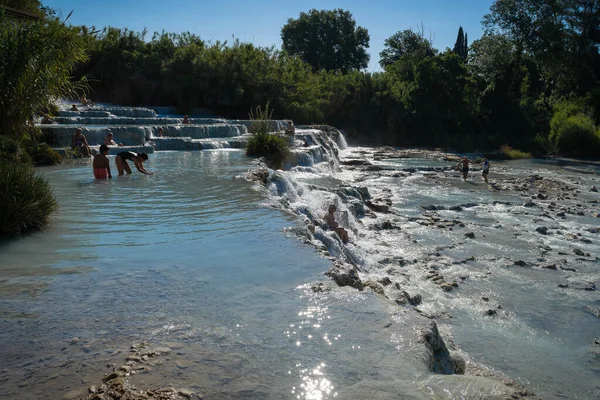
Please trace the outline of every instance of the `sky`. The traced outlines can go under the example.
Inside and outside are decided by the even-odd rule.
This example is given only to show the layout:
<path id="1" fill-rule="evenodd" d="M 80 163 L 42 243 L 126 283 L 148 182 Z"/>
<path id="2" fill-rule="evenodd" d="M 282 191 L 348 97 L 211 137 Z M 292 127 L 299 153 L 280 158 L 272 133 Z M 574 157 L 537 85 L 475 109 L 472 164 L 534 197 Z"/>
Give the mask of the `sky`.
<path id="1" fill-rule="evenodd" d="M 74 25 L 94 26 L 98 28 L 109 26 L 139 31 L 147 28 L 149 40 L 155 31 L 179 32 L 190 31 L 206 41 L 231 41 L 233 37 L 243 42 L 249 42 L 259 46 L 281 48 L 281 28 L 291 18 L 297 19 L 301 12 L 307 12 L 311 9 L 328 10 L 340 8 L 350 11 L 358 25 L 367 29 L 370 36 L 370 46 L 367 50 L 371 56 L 368 71 L 380 71 L 379 54 L 383 49 L 385 40 L 395 33 L 406 29 L 423 30 L 426 38 L 432 41 L 434 47 L 442 51 L 454 46 L 459 26 L 463 27 L 471 43 L 482 36 L 481 20 L 488 11 L 494 0 L 319 0 L 142 0 L 42 0 L 43 4 L 57 10 L 59 15 L 65 17 L 73 10 L 69 22 Z"/>

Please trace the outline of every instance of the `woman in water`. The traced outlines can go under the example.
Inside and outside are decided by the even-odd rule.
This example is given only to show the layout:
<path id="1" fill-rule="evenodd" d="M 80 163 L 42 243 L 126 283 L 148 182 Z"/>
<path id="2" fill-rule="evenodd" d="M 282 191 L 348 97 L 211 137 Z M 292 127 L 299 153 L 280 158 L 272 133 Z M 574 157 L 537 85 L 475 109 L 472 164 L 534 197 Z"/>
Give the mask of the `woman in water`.
<path id="1" fill-rule="evenodd" d="M 71 149 L 76 156 L 82 156 L 91 157 L 91 152 L 88 143 L 85 137 L 82 132 L 84 131 L 80 128 L 77 128 L 75 132 L 72 137 Z"/>
<path id="2" fill-rule="evenodd" d="M 148 160 L 148 155 L 145 153 L 137 153 L 130 151 L 124 151 L 126 152 L 121 152 L 116 155 L 115 160 L 119 176 L 124 175 L 124 170 L 128 175 L 131 174 L 131 170 L 127 162 L 127 160 L 133 161 L 135 166 L 138 171 L 144 174 L 150 175 L 154 174 L 146 170 L 143 166 L 144 161 Z"/>

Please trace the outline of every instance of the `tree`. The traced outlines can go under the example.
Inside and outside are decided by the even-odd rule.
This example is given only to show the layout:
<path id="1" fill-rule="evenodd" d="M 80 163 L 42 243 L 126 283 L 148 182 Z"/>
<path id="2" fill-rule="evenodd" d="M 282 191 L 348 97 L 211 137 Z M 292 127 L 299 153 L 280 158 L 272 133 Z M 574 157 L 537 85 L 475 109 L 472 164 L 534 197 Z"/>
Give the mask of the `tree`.
<path id="1" fill-rule="evenodd" d="M 422 32 L 417 33 L 412 30 L 408 29 L 409 30 L 399 31 L 384 41 L 384 50 L 380 54 L 380 64 L 384 69 L 398 60 L 405 55 L 420 59 L 435 55 L 437 51 L 432 46 L 429 40 L 425 39 Z"/>
<path id="2" fill-rule="evenodd" d="M 492 82 L 496 76 L 501 75 L 507 69 L 509 64 L 514 60 L 514 54 L 515 50 L 513 45 L 506 36 L 502 35 L 484 34 L 481 38 L 473 42 L 468 55 L 469 65 L 471 69 L 477 76 L 481 77 L 488 83 Z"/>
<path id="3" fill-rule="evenodd" d="M 369 35 L 367 29 L 356 25 L 355 21 L 350 12 L 340 9 L 328 11 L 312 9 L 307 13 L 302 12 L 298 19 L 289 19 L 286 25 L 282 26 L 281 35 L 284 50 L 293 55 L 297 55 L 303 60 L 312 66 L 314 70 L 338 70 L 344 72 L 363 69 L 367 67 L 370 57 L 366 50 L 369 46 Z"/>
<path id="4" fill-rule="evenodd" d="M 468 40 L 467 36 L 464 32 L 462 26 L 459 27 L 459 28 L 456 42 L 454 46 L 453 51 L 457 54 L 465 61 L 467 60 L 468 52 Z"/>
<path id="5" fill-rule="evenodd" d="M 31 116 L 45 108 L 57 98 L 74 95 L 74 90 L 78 88 L 77 82 L 70 80 L 74 64 L 86 58 L 80 38 L 75 29 L 69 28 L 53 17 L 35 22 L 20 22 L 10 23 L 0 20 L 0 88 L 0 133 L 19 137 L 25 129 L 26 122 Z"/>

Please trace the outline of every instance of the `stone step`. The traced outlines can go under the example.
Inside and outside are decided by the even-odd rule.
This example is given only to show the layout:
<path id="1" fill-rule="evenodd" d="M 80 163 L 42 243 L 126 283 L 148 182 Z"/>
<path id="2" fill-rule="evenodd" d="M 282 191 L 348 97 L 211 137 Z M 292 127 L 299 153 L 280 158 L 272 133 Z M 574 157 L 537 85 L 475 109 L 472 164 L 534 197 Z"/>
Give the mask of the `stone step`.
<path id="1" fill-rule="evenodd" d="M 127 145 L 142 145 L 149 140 L 157 137 L 159 126 L 104 126 L 82 125 L 83 132 L 89 145 L 98 145 L 102 144 L 109 131 L 113 133 L 115 142 Z M 228 138 L 245 135 L 247 134 L 247 129 L 245 125 L 221 124 L 212 124 L 210 125 L 172 125 L 162 126 L 164 131 L 163 135 L 164 137 L 201 139 Z M 70 146 L 72 137 L 76 128 L 71 125 L 40 125 L 44 138 L 45 142 L 53 146 Z"/>
<path id="2" fill-rule="evenodd" d="M 106 116 L 89 116 L 60 116 L 53 118 L 57 123 L 63 125 L 102 125 L 106 126 L 123 125 L 178 125 L 182 123 L 182 118 L 164 117 L 151 118 L 141 117 L 120 117 L 112 115 Z M 191 125 L 198 125 L 219 124 L 228 123 L 227 119 L 219 118 L 190 118 Z"/>
<path id="3" fill-rule="evenodd" d="M 155 118 L 157 115 L 155 111 L 151 109 L 139 107 L 95 107 L 79 106 L 78 104 L 78 111 L 72 111 L 68 109 L 59 111 L 59 117 L 76 117 L 80 116 L 89 117 L 106 117 L 111 115 L 125 117 L 132 117 Z"/>

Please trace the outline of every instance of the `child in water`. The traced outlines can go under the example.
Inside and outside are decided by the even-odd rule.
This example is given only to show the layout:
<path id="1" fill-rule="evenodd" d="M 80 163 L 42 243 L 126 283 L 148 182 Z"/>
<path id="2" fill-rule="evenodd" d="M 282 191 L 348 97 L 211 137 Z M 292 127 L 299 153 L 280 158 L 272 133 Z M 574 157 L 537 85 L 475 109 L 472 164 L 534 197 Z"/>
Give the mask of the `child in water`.
<path id="1" fill-rule="evenodd" d="M 94 156 L 93 163 L 93 171 L 95 179 L 103 179 L 112 178 L 110 170 L 109 160 L 107 156 L 109 149 L 104 143 L 100 147 L 100 152 Z"/>

